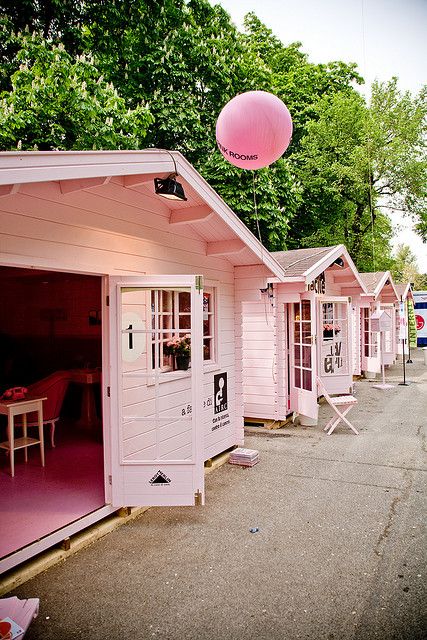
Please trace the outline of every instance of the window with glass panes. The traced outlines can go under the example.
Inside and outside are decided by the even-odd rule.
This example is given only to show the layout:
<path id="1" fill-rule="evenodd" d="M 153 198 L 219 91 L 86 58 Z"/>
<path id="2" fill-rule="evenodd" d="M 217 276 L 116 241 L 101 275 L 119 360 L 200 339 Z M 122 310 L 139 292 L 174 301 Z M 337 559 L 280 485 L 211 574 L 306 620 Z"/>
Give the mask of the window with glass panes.
<path id="1" fill-rule="evenodd" d="M 369 308 L 363 308 L 363 331 L 364 353 L 365 357 L 376 357 L 378 350 L 378 345 L 377 343 L 378 337 L 376 332 L 372 332 L 371 327 L 371 322 L 370 317 L 371 313 Z"/>
<path id="2" fill-rule="evenodd" d="M 206 288 L 203 294 L 203 355 L 204 361 L 215 361 L 215 306 L 214 289 Z"/>
<path id="3" fill-rule="evenodd" d="M 310 301 L 304 300 L 298 303 L 294 303 L 294 381 L 295 387 L 311 391 L 312 389 L 312 354 L 311 331 L 311 316 Z"/>
<path id="4" fill-rule="evenodd" d="M 344 302 L 321 302 L 321 336 L 322 340 L 321 347 L 321 375 L 344 374 L 348 372 L 348 329 L 347 306 Z"/>
<path id="5" fill-rule="evenodd" d="M 173 356 L 167 354 L 167 343 L 177 337 L 183 337 L 191 332 L 191 295 L 189 291 L 159 290 L 152 290 L 151 295 L 151 318 L 152 328 L 157 331 L 152 336 L 152 368 L 167 371 L 173 369 Z M 206 289 L 203 295 L 203 356 L 205 361 L 214 360 L 215 354 L 215 318 L 214 293 L 213 289 Z M 155 335 L 160 336 L 156 341 Z"/>
<path id="6" fill-rule="evenodd" d="M 391 329 L 389 330 L 384 331 L 384 350 L 387 354 L 392 352 L 392 333 Z M 392 313 L 391 309 L 383 309 L 384 313 L 388 315 L 389 321 L 389 325 L 391 328 L 392 324 Z"/>

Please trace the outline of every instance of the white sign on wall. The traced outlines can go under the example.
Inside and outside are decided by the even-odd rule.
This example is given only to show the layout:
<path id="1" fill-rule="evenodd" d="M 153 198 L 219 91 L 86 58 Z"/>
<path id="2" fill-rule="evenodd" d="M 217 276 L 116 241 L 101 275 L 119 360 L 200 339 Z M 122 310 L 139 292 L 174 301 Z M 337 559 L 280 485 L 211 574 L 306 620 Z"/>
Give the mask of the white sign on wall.
<path id="1" fill-rule="evenodd" d="M 427 338 L 427 309 L 415 309 L 415 317 L 417 332 L 417 338 Z"/>
<path id="2" fill-rule="evenodd" d="M 135 362 L 146 350 L 146 335 L 143 333 L 133 333 L 137 330 L 145 330 L 145 323 L 141 317 L 136 312 L 125 312 L 122 317 L 122 330 L 129 332 L 127 333 L 122 333 L 122 358 L 127 362 Z"/>

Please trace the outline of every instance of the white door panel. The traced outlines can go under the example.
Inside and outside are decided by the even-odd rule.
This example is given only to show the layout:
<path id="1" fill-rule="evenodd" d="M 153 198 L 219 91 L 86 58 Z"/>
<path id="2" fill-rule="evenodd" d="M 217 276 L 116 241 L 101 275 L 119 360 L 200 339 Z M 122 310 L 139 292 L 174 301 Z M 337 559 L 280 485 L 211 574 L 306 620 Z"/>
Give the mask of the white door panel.
<path id="1" fill-rule="evenodd" d="M 190 505 L 203 501 L 204 484 L 203 446 L 201 425 L 203 389 L 202 385 L 203 327 L 201 278 L 197 276 L 146 276 L 139 278 L 112 278 L 110 285 L 110 308 L 112 371 L 111 377 L 112 441 L 112 486 L 113 506 L 137 506 Z M 183 335 L 191 335 L 191 365 L 187 371 L 175 371 L 175 358 L 168 354 L 167 342 Z"/>

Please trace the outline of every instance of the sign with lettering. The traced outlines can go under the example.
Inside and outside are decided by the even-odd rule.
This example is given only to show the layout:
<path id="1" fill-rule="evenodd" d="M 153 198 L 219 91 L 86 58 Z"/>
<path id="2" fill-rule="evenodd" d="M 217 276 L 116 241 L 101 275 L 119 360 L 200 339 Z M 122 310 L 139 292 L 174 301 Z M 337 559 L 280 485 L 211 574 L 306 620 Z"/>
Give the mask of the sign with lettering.
<path id="1" fill-rule="evenodd" d="M 315 293 L 321 294 L 325 294 L 326 288 L 325 275 L 323 271 L 321 274 L 314 279 L 311 283 L 307 285 L 307 290 L 310 291 L 315 291 Z"/>
<path id="2" fill-rule="evenodd" d="M 335 344 L 331 344 L 323 354 L 323 373 L 327 375 L 329 374 L 333 374 L 340 371 L 343 367 L 344 363 L 343 354 L 343 346 L 341 341 L 333 343 Z"/>
<path id="3" fill-rule="evenodd" d="M 227 373 L 225 372 L 223 373 L 214 375 L 214 414 L 222 413 L 227 410 L 228 406 L 228 398 L 227 377 Z"/>

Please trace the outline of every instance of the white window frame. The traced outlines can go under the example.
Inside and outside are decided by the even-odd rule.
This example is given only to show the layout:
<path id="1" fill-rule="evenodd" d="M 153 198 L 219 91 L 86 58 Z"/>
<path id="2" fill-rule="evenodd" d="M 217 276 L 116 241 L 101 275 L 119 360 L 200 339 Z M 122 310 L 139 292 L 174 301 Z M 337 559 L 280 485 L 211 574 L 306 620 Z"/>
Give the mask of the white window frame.
<path id="1" fill-rule="evenodd" d="M 362 344 L 363 352 L 363 357 L 368 358 L 376 358 L 378 355 L 378 336 L 377 332 L 372 332 L 372 325 L 371 316 L 372 312 L 370 308 L 364 306 L 362 316 L 362 332 L 363 340 Z M 365 331 L 365 322 L 368 321 L 368 332 Z M 366 333 L 368 334 L 368 343 L 365 339 Z M 366 347 L 368 347 L 368 354 L 366 354 Z"/>
<path id="2" fill-rule="evenodd" d="M 348 309 L 346 301 L 340 300 L 326 299 L 320 301 L 320 332 L 321 350 L 320 357 L 322 362 L 324 346 L 332 346 L 332 356 L 327 355 L 334 361 L 339 357 L 342 359 L 342 366 L 331 372 L 322 374 L 322 377 L 328 377 L 348 375 L 350 368 L 350 356 L 348 336 L 349 326 L 349 319 L 345 310 L 342 316 L 339 310 L 341 309 L 340 304 L 344 309 Z M 338 343 L 336 329 L 339 328 L 338 333 L 342 333 L 340 337 L 343 350 L 342 356 L 336 356 L 335 344 Z M 327 324 L 332 326 L 332 336 L 324 338 L 325 327 Z M 325 304 L 331 306 L 326 310 L 333 313 L 325 313 Z"/>
<path id="3" fill-rule="evenodd" d="M 211 327 L 212 335 L 204 337 L 204 326 L 203 329 L 203 345 L 205 339 L 209 337 L 211 341 L 211 355 L 210 359 L 203 359 L 204 367 L 216 367 L 218 363 L 218 288 L 214 285 L 207 284 L 204 288 L 203 293 L 209 293 L 212 301 L 211 310 L 209 314 L 212 318 Z M 203 313 L 203 319 L 204 317 L 204 311 Z"/>
<path id="4" fill-rule="evenodd" d="M 203 359 L 204 368 L 209 369 L 214 369 L 219 366 L 218 361 L 218 287 L 214 284 L 207 284 L 204 288 L 203 293 L 209 293 L 211 297 L 211 309 L 208 313 L 211 318 L 211 333 L 208 337 L 211 341 L 211 355 L 210 359 Z M 160 311 L 160 305 L 161 301 L 158 294 L 155 300 L 155 307 L 158 306 L 154 310 L 156 326 L 159 329 L 160 318 L 169 315 L 171 319 L 171 328 L 169 336 L 166 333 L 168 339 L 176 335 L 185 335 L 186 329 L 179 330 L 179 320 L 180 316 L 190 316 L 192 312 L 179 312 L 179 295 L 182 291 L 171 289 L 165 289 L 155 290 L 172 294 L 172 307 L 170 312 Z M 149 354 L 149 359 L 151 370 L 155 373 L 155 368 L 153 365 L 153 347 L 154 343 L 151 334 L 147 334 L 147 354 Z M 173 369 L 172 364 L 166 365 L 161 364 L 158 369 L 160 374 L 179 373 Z M 152 299 L 147 305 L 147 326 L 152 326 L 153 311 L 152 310 Z M 189 375 L 184 372 L 180 373 L 182 375 Z M 203 334 L 203 345 L 205 338 Z"/>

